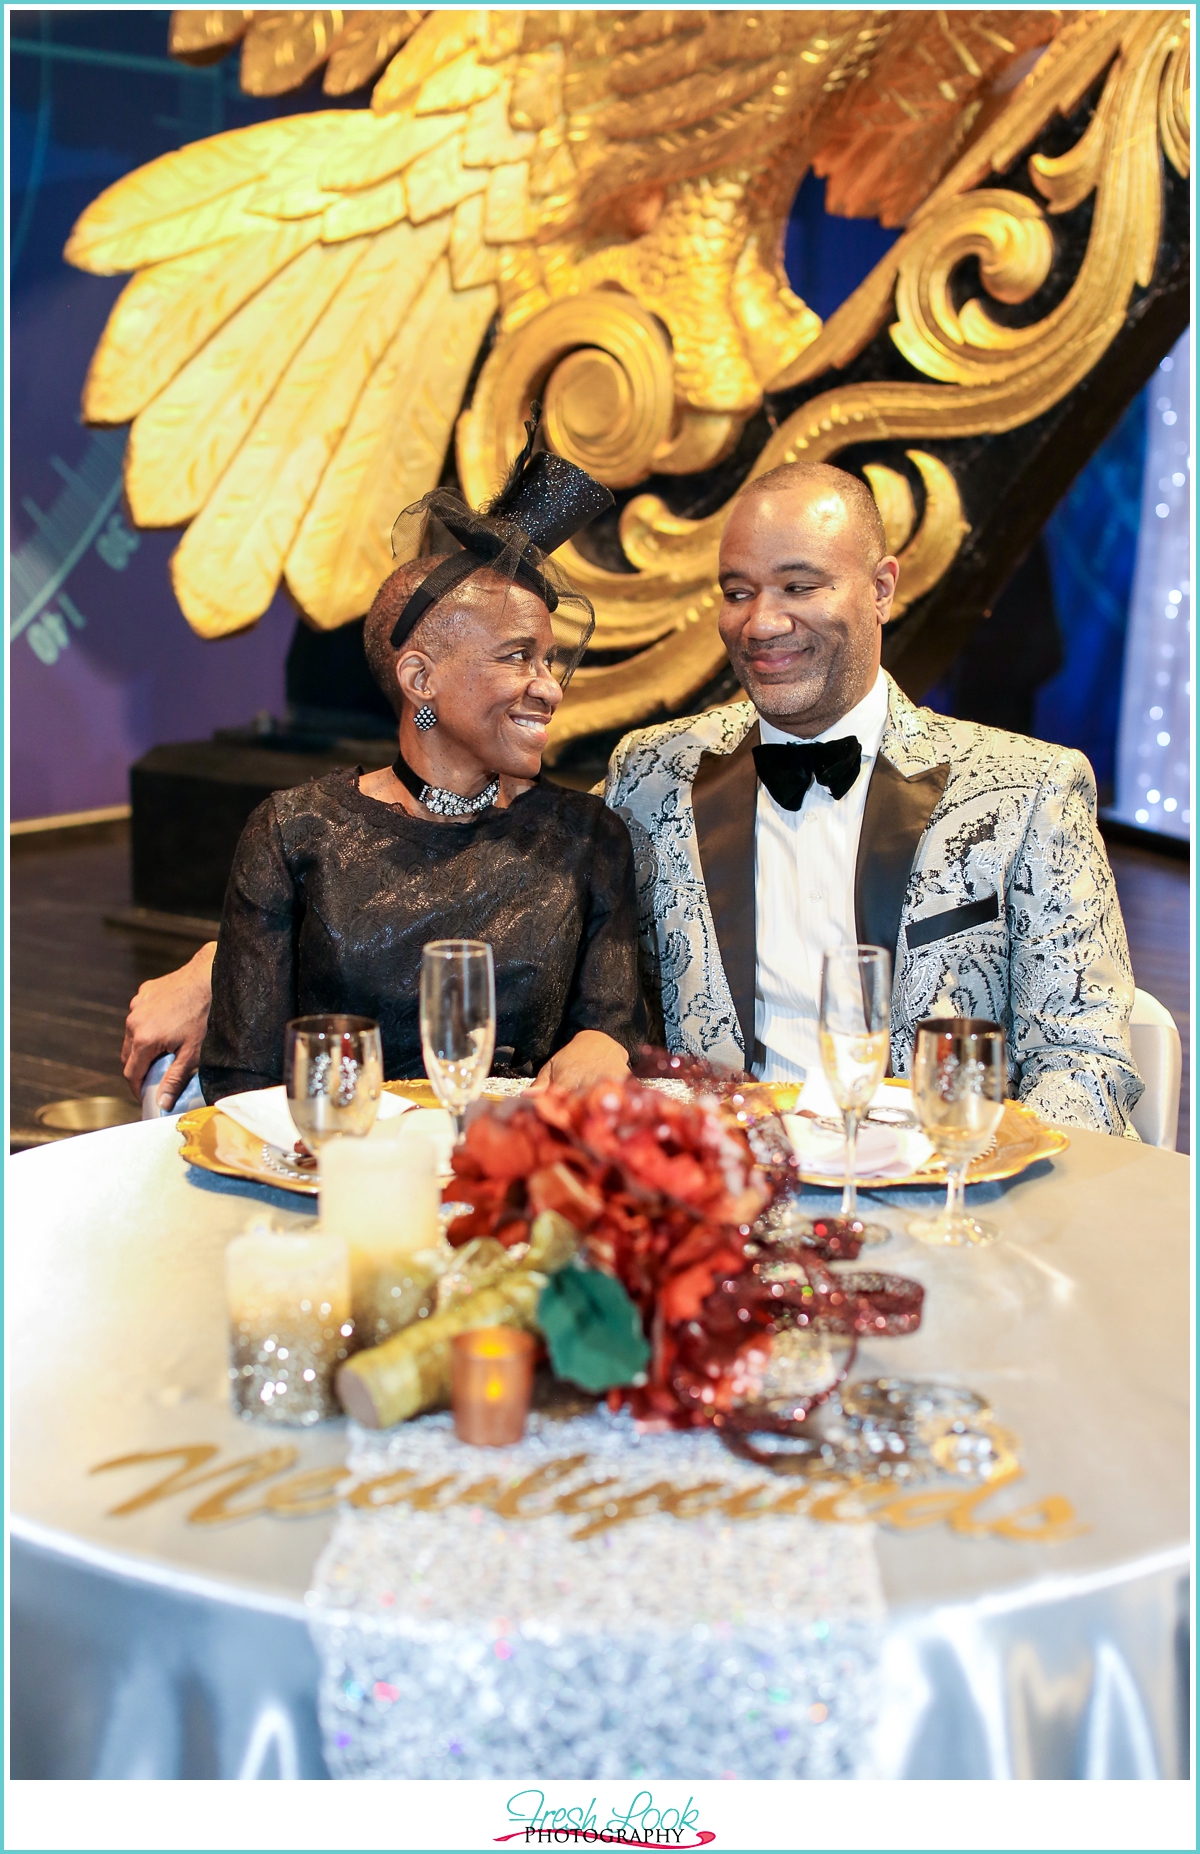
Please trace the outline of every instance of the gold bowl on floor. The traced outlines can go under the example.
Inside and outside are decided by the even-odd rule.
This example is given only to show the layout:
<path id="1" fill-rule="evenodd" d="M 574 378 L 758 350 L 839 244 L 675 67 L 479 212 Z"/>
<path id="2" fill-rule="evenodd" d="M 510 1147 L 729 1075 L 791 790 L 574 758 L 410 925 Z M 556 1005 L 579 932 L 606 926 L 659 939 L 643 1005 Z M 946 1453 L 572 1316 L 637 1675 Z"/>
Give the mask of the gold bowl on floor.
<path id="1" fill-rule="evenodd" d="M 142 1119 L 141 1107 L 131 1100 L 107 1095 L 99 1095 L 62 1100 L 43 1105 L 36 1110 L 35 1119 L 40 1126 L 61 1134 L 79 1134 L 138 1122 Z"/>

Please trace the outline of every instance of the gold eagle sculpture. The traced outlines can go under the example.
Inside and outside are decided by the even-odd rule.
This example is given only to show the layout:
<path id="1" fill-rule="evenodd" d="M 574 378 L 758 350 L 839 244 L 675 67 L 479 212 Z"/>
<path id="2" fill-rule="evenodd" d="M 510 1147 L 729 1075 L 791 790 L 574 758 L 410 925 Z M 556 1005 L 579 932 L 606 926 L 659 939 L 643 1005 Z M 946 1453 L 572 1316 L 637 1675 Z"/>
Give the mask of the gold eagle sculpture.
<path id="1" fill-rule="evenodd" d="M 113 184 L 79 218 L 65 255 L 96 274 L 135 273 L 115 305 L 87 376 L 82 413 L 90 425 L 130 425 L 124 493 L 136 526 L 186 529 L 171 562 L 175 593 L 190 625 L 209 639 L 253 625 L 283 583 L 311 626 L 331 629 L 363 615 L 388 570 L 394 516 L 439 481 L 452 442 L 463 489 L 476 503 L 496 488 L 534 396 L 544 401 L 546 441 L 616 489 L 711 470 L 729 456 L 767 394 L 829 376 L 888 326 L 909 377 L 820 393 L 781 421 L 749 469 L 860 445 L 1012 429 L 1062 397 L 1104 353 L 1158 252 L 1162 155 L 1187 172 L 1187 15 L 1030 9 L 183 11 L 172 18 L 171 52 L 202 64 L 241 46 L 242 89 L 263 97 L 316 79 L 336 98 L 374 84 L 369 103 L 291 115 L 186 145 Z M 558 742 L 686 703 L 720 667 L 714 579 L 721 510 L 688 520 L 644 493 L 627 498 L 620 516 L 621 571 L 568 546 L 562 564 L 597 606 L 596 657 L 577 675 L 556 727 Z M 797 188 L 809 170 L 827 178 L 827 209 L 904 228 L 892 250 L 824 326 L 787 285 L 782 235 Z M 911 450 L 912 476 L 884 462 L 865 464 L 910 600 L 938 580 L 969 532 L 951 471 L 932 452 Z M 1034 324 L 993 320 L 986 301 L 1023 304 L 1046 282 L 1054 250 L 1052 216 L 1096 195 L 1083 276 Z M 1033 194 L 993 183 L 1055 118 L 1105 79 L 1087 131 L 1064 155 L 1032 157 Z M 973 256 L 986 294 L 958 301 L 950 272 Z"/>

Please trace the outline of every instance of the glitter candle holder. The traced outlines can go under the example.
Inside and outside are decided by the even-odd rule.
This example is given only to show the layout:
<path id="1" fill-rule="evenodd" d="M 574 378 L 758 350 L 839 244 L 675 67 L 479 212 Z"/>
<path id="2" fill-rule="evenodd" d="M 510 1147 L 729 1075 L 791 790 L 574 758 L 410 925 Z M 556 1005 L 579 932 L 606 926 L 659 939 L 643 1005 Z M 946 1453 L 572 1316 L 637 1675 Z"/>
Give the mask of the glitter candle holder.
<path id="1" fill-rule="evenodd" d="M 514 1443 L 523 1437 L 529 1407 L 536 1343 L 530 1334 L 513 1327 L 480 1328 L 456 1335 L 452 1342 L 452 1404 L 455 1430 L 459 1440 L 477 1445 L 498 1446 Z"/>
<path id="2" fill-rule="evenodd" d="M 230 1381 L 232 1406 L 243 1419 L 306 1427 L 341 1413 L 333 1391 L 333 1372 L 349 1356 L 352 1338 L 349 1251 L 342 1238 L 323 1234 L 297 1235 L 255 1230 L 233 1240 L 226 1249 L 226 1279 L 231 1335 Z"/>
<path id="3" fill-rule="evenodd" d="M 433 1146 L 423 1138 L 331 1141 L 322 1151 L 320 1184 L 321 1229 L 346 1241 L 350 1255 L 353 1326 L 357 1346 L 374 1346 L 433 1308 L 438 1268 L 431 1254 L 440 1244 L 440 1194 Z"/>

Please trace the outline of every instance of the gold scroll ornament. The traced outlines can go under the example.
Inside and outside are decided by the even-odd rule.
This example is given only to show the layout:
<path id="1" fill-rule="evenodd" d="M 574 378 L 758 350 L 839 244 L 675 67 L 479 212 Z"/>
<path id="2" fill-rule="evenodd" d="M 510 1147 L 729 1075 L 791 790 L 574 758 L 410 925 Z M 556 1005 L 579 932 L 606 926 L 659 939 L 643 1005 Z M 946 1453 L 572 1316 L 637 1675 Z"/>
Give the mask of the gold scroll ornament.
<path id="1" fill-rule="evenodd" d="M 460 480 L 474 502 L 492 494 L 514 452 L 531 396 L 544 396 L 550 442 L 617 487 L 705 469 L 725 456 L 764 397 L 845 367 L 883 328 L 921 378 L 824 391 L 785 421 L 754 462 L 752 475 L 792 458 L 828 459 L 855 445 L 900 556 L 903 603 L 934 586 L 959 549 L 967 526 L 952 473 L 929 446 L 942 440 L 1017 427 L 1054 405 L 1095 365 L 1123 323 L 1134 286 L 1149 282 L 1160 239 L 1162 154 L 1185 173 L 1189 148 L 1188 15 L 1178 11 L 770 9 L 766 10 L 197 11 L 174 16 L 171 49 L 204 63 L 240 43 L 244 88 L 279 95 L 322 72 L 326 93 L 341 96 L 379 74 L 369 107 L 296 114 L 196 142 L 117 181 L 79 219 L 66 250 L 71 262 L 103 275 L 133 270 L 92 360 L 83 401 L 88 423 L 132 426 L 124 481 L 131 518 L 141 527 L 187 527 L 171 566 L 180 607 L 200 635 L 217 638 L 256 622 L 283 581 L 312 625 L 330 629 L 362 615 L 391 566 L 388 538 L 397 512 L 438 482 L 476 356 L 493 319 L 498 333 L 456 437 Z M 568 546 L 561 563 L 597 606 L 595 649 L 614 659 L 581 668 L 556 719 L 552 743 L 685 707 L 721 666 L 714 564 L 726 509 L 692 522 L 644 494 L 624 508 L 619 532 L 632 572 L 608 572 Z M 796 188 L 809 169 L 826 177 L 828 208 L 906 227 L 890 253 L 825 325 L 788 288 L 778 253 Z M 1087 254 L 1065 299 L 1033 325 L 995 322 L 987 302 L 1028 303 L 1049 272 L 1053 218 L 1095 196 Z M 1065 156 L 1029 162 L 1043 204 L 990 182 L 1102 79 L 1092 124 Z M 956 307 L 951 273 L 977 258 L 985 295 Z"/>
<path id="2" fill-rule="evenodd" d="M 915 369 L 937 384 L 874 382 L 824 392 L 787 419 L 763 448 L 749 475 L 795 460 L 829 461 L 847 446 L 1007 431 L 1034 420 L 1064 397 L 1092 370 L 1123 325 L 1132 291 L 1152 278 L 1161 232 L 1162 192 L 1160 145 L 1180 173 L 1188 169 L 1187 19 L 1178 13 L 1085 14 L 1066 29 L 1018 90 L 1012 104 L 916 213 L 890 253 L 801 355 L 770 383 L 778 391 L 852 360 L 894 312 L 890 338 Z M 554 744 L 677 706 L 721 668 L 716 562 L 727 507 L 698 523 L 677 518 L 657 497 L 643 496 L 626 505 L 619 530 L 626 554 L 639 570 L 636 581 L 594 566 L 573 546 L 560 551 L 565 569 L 598 606 L 596 646 L 641 645 L 624 663 L 578 671 L 555 725 Z M 951 472 L 926 452 L 909 451 L 925 489 L 925 516 L 911 540 L 910 487 L 897 471 L 866 465 L 891 544 L 902 548 L 898 612 L 939 580 L 968 530 Z M 1015 327 L 995 321 L 978 298 L 955 309 L 950 278 L 964 258 L 977 257 L 985 290 L 999 301 L 1015 305 L 1032 299 L 1049 274 L 1054 250 L 1048 215 L 1072 209 L 1091 193 L 1097 196 L 1087 251 L 1073 284 L 1059 305 L 1037 323 Z M 1006 169 L 1052 115 L 1073 109 L 1107 63 L 1112 64 L 1093 120 L 1074 148 L 1058 160 L 1032 156 L 1029 170 L 1046 208 L 1011 190 L 978 186 L 989 173 Z M 460 471 L 465 481 L 479 480 L 470 424 L 460 426 Z"/>
<path id="3" fill-rule="evenodd" d="M 942 175 L 997 73 L 1057 31 L 1061 16 L 1031 8 L 960 15 L 789 8 L 760 13 L 533 9 L 383 13 L 182 12 L 172 23 L 172 50 L 205 63 L 241 42 L 243 86 L 258 95 L 282 94 L 321 71 L 331 95 L 382 70 L 369 108 L 307 113 L 204 139 L 124 177 L 90 206 L 71 233 L 69 260 L 101 275 L 133 270 L 88 371 L 83 414 L 92 424 L 132 424 L 125 492 L 139 526 L 190 525 L 171 568 L 180 603 L 193 628 L 211 638 L 254 623 L 283 579 L 318 628 L 361 615 L 389 568 L 388 536 L 397 511 L 436 483 L 483 333 L 498 313 L 502 346 L 538 322 L 518 351 L 518 377 L 561 337 L 556 305 L 585 297 L 600 321 L 572 334 L 546 385 L 553 431 L 566 449 L 605 452 L 605 424 L 621 427 L 596 468 L 628 482 L 630 470 L 698 470 L 725 450 L 773 377 L 819 337 L 820 321 L 787 287 L 777 249 L 796 187 L 814 159 L 828 175 L 834 209 L 904 219 Z M 509 459 L 484 466 L 486 496 Z"/>

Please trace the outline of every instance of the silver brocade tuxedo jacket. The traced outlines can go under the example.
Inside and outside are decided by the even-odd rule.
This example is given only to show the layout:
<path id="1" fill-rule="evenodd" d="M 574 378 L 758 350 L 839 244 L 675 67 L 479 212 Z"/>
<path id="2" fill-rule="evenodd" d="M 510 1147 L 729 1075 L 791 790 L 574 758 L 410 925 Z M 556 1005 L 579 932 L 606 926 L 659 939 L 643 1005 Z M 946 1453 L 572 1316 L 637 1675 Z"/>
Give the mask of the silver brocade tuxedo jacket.
<path id="1" fill-rule="evenodd" d="M 891 1069 L 908 1074 L 916 1023 L 925 1016 L 953 1012 L 1000 1021 L 1007 1032 L 1012 1089 L 1044 1119 L 1121 1134 L 1143 1088 L 1132 1059 L 1128 1029 L 1134 984 L 1112 872 L 1096 827 L 1096 790 L 1090 766 L 1082 754 L 917 708 L 890 677 L 888 718 L 866 799 L 856 866 L 855 907 L 857 939 L 895 951 Z M 753 1054 L 755 1013 L 755 848 L 757 715 L 748 700 L 695 717 L 631 733 L 618 744 L 609 765 L 604 796 L 631 829 L 637 867 L 642 951 L 648 1000 L 660 1000 L 667 1047 L 741 1068 Z"/>

